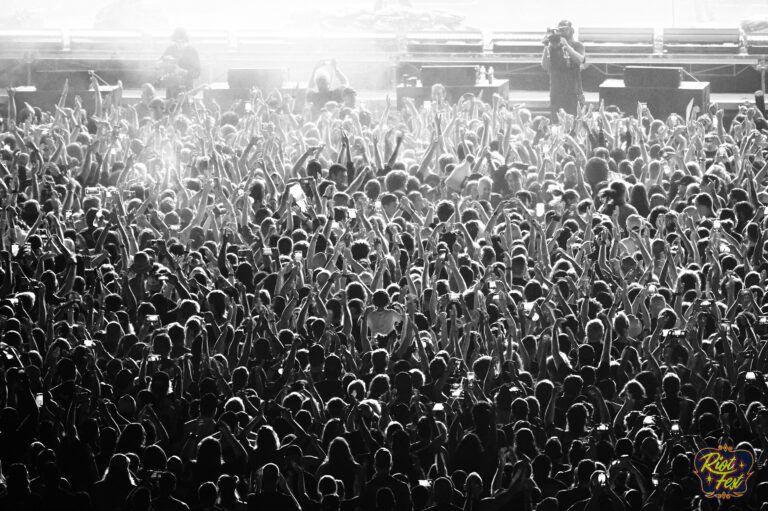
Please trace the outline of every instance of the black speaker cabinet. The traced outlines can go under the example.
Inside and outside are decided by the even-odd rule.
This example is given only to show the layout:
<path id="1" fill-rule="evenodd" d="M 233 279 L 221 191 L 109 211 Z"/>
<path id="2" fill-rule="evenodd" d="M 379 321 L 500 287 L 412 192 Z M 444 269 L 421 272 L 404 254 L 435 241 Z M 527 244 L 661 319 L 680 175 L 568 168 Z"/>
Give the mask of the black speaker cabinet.
<path id="1" fill-rule="evenodd" d="M 458 65 L 454 66 L 422 66 L 420 76 L 423 87 L 430 87 L 437 83 L 443 84 L 445 86 L 467 86 L 474 85 L 476 81 L 475 66 Z"/>
<path id="2" fill-rule="evenodd" d="M 691 99 L 703 110 L 709 105 L 710 89 L 710 82 L 682 82 L 679 88 L 655 87 L 628 87 L 623 80 L 607 79 L 599 86 L 600 99 L 604 101 L 606 106 L 615 105 L 624 112 L 633 116 L 636 112 L 638 102 L 646 103 L 654 117 L 663 118 L 672 113 L 685 115 L 686 108 Z"/>
<path id="3" fill-rule="evenodd" d="M 33 78 L 33 82 L 38 91 L 62 91 L 65 81 L 69 79 L 69 90 L 89 90 L 91 77 L 88 70 L 55 69 L 35 70 Z"/>

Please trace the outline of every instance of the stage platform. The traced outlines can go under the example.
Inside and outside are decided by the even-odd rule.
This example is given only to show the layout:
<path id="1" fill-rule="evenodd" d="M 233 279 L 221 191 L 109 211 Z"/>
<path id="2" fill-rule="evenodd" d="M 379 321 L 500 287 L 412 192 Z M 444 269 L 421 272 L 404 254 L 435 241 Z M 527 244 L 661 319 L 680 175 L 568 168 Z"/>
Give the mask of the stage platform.
<path id="1" fill-rule="evenodd" d="M 509 32 L 510 37 L 532 36 L 531 44 L 514 51 L 494 50 L 494 45 L 502 34 L 476 31 L 427 32 L 434 44 L 420 45 L 410 32 L 343 31 L 217 30 L 192 30 L 190 34 L 193 46 L 198 50 L 203 65 L 200 80 L 210 83 L 225 81 L 228 70 L 253 67 L 286 69 L 285 79 L 293 81 L 307 80 L 318 61 L 334 58 L 356 88 L 375 90 L 394 86 L 403 67 L 419 68 L 426 65 L 473 65 L 494 66 L 496 79 L 509 79 L 510 90 L 535 90 L 548 88 L 548 75 L 540 66 L 542 27 L 536 33 Z M 64 81 L 55 79 L 56 74 L 95 72 L 112 84 L 120 77 L 127 88 L 157 79 L 159 58 L 168 44 L 168 32 L 45 29 L 37 30 L 0 29 L 0 87 L 11 85 L 29 85 L 46 86 Z M 626 65 L 680 66 L 697 81 L 710 81 L 712 92 L 752 92 L 760 86 L 761 75 L 758 69 L 768 65 L 768 56 L 756 46 L 738 44 L 738 30 L 734 24 L 729 33 L 735 34 L 732 45 L 665 45 L 642 34 L 615 28 L 583 30 L 587 47 L 587 65 L 582 74 L 586 90 L 595 90 L 605 79 L 620 78 Z M 451 44 L 453 40 L 471 38 L 473 51 L 455 51 L 463 45 Z M 617 44 L 628 40 L 645 40 L 642 53 L 632 44 Z"/>

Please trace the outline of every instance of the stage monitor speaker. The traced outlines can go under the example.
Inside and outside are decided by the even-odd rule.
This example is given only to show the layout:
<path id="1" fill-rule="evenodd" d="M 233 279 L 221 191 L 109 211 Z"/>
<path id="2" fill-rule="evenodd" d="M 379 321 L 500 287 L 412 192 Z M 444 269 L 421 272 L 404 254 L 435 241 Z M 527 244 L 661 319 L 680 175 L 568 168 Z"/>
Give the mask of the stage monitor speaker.
<path id="1" fill-rule="evenodd" d="M 629 87 L 678 88 L 682 81 L 682 69 L 678 67 L 629 66 L 626 66 L 624 72 L 624 83 Z"/>
<path id="2" fill-rule="evenodd" d="M 474 85 L 476 81 L 476 77 L 475 66 L 458 65 L 452 66 L 422 66 L 420 76 L 423 87 L 431 87 L 435 84 L 439 83 L 445 86 L 467 86 Z"/>
<path id="3" fill-rule="evenodd" d="M 638 102 L 646 103 L 653 116 L 657 118 L 665 118 L 672 113 L 676 113 L 680 115 L 685 115 L 687 105 L 693 99 L 695 104 L 701 109 L 706 109 L 709 103 L 710 93 L 710 82 L 694 82 L 684 81 L 679 88 L 655 87 L 632 87 L 626 86 L 623 80 L 613 79 L 607 79 L 599 87 L 600 98 L 606 106 L 614 105 L 624 112 L 631 113 L 636 112 Z"/>
<path id="4" fill-rule="evenodd" d="M 259 88 L 265 95 L 269 93 L 274 89 L 280 89 L 283 84 L 283 70 L 270 68 L 251 68 L 249 69 L 230 69 L 228 72 L 228 84 L 231 89 L 251 89 L 253 86 Z"/>

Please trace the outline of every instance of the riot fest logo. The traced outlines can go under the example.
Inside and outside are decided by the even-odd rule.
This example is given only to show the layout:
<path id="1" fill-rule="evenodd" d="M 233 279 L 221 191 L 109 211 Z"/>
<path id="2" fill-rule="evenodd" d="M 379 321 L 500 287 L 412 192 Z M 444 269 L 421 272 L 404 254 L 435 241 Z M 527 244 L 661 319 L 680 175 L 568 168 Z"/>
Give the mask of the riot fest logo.
<path id="1" fill-rule="evenodd" d="M 753 471 L 754 460 L 753 456 L 749 451 L 740 449 L 736 450 L 731 446 L 721 445 L 716 448 L 704 448 L 697 453 L 694 462 L 695 473 L 700 480 L 703 493 L 708 498 L 729 499 L 743 496 L 747 491 L 747 482 Z"/>

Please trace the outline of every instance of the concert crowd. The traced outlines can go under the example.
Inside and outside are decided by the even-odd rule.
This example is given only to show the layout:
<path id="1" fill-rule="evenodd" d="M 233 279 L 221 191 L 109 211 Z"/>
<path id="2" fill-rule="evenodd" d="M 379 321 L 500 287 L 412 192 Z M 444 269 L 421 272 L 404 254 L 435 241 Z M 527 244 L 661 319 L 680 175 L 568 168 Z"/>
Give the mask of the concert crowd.
<path id="1" fill-rule="evenodd" d="M 250 100 L 221 106 L 184 93 L 176 101 L 157 97 L 149 84 L 141 102 L 129 106 L 118 89 L 92 105 L 62 103 L 50 112 L 16 100 L 13 89 L 0 140 L 0 360 L 0 510 L 56 509 L 147 511 L 184 510 L 463 511 L 526 510 L 766 509 L 768 310 L 767 278 L 768 125 L 760 108 L 746 104 L 729 123 L 716 104 L 656 119 L 642 103 L 631 113 L 601 103 L 550 120 L 498 96 L 445 98 L 437 87 L 432 102 L 370 109 L 355 104 L 353 94 L 300 106 L 292 95 L 254 90 Z M 696 452 L 720 444 L 749 451 L 755 460 L 745 496 L 726 500 L 705 498 L 693 468 Z"/>

